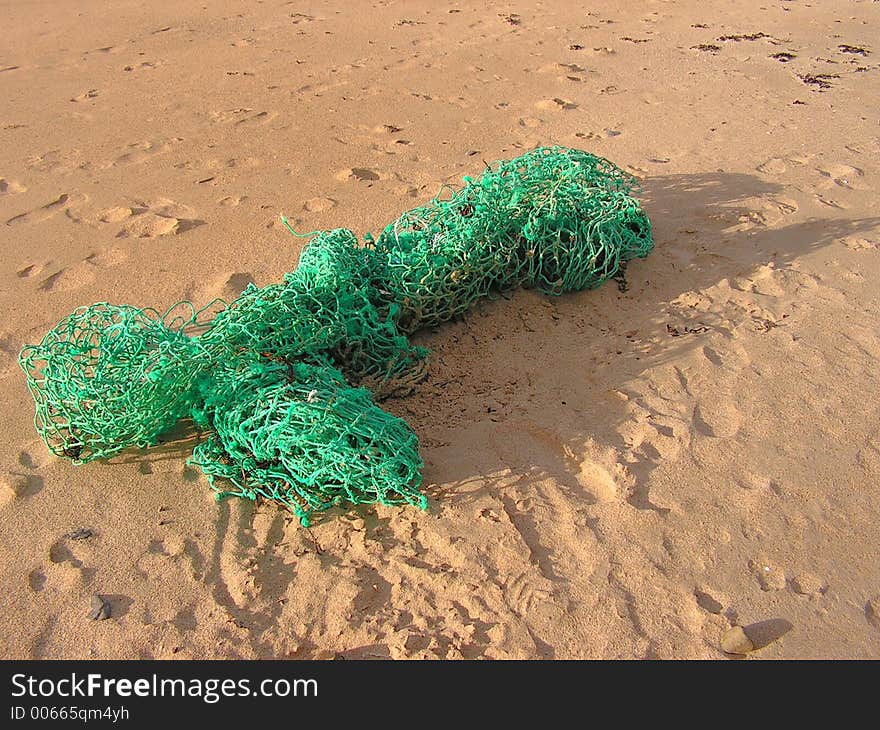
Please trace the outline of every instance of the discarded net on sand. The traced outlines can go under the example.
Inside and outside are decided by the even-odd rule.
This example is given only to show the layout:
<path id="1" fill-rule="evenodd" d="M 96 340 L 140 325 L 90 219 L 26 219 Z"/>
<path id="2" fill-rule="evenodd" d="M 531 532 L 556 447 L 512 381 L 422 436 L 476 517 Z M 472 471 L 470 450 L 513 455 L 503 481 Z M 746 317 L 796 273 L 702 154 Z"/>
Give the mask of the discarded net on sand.
<path id="1" fill-rule="evenodd" d="M 653 246 L 650 223 L 634 197 L 635 180 L 606 160 L 579 150 L 548 146 L 499 163 L 457 189 L 449 187 L 428 203 L 403 214 L 376 237 L 366 236 L 362 243 L 347 228 L 316 233 L 302 252 L 297 268 L 278 284 L 248 288 L 211 318 L 184 301 L 167 312 L 101 303 L 79 309 L 54 327 L 38 345 L 25 346 L 19 358 L 36 405 L 35 426 L 50 450 L 79 464 L 111 456 L 131 446 L 150 446 L 180 419 L 190 418 L 208 433 L 189 461 L 204 471 L 219 496 L 265 497 L 286 504 L 308 526 L 310 514 L 338 505 L 407 503 L 424 507 L 417 438 L 406 423 L 381 409 L 374 401 L 420 379 L 428 352 L 409 343 L 408 334 L 460 316 L 477 300 L 521 286 L 553 294 L 595 287 L 616 274 L 627 260 L 647 255 Z"/>

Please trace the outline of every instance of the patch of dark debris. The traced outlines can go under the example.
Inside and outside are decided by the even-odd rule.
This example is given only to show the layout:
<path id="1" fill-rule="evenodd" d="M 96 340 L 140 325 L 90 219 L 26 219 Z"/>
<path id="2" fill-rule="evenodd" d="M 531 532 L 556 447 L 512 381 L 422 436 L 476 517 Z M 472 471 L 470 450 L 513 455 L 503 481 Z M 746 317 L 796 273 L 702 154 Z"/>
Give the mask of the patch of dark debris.
<path id="1" fill-rule="evenodd" d="M 793 60 L 797 57 L 794 53 L 784 52 L 780 52 L 771 55 L 770 58 L 777 60 L 783 63 L 786 63 Z"/>
<path id="2" fill-rule="evenodd" d="M 717 38 L 716 40 L 720 42 L 735 41 L 733 42 L 750 41 L 754 41 L 765 38 L 771 38 L 771 36 L 762 32 L 756 32 L 758 33 L 744 34 L 724 35 Z"/>
<path id="3" fill-rule="evenodd" d="M 847 44 L 838 44 L 838 49 L 841 53 L 845 53 L 859 55 L 864 57 L 870 54 L 870 51 L 862 47 L 858 46 L 854 46 Z"/>
<path id="4" fill-rule="evenodd" d="M 798 77 L 805 84 L 815 87 L 816 90 L 820 91 L 824 91 L 833 87 L 829 80 L 839 78 L 839 74 L 799 74 Z"/>
<path id="5" fill-rule="evenodd" d="M 705 52 L 717 53 L 721 50 L 720 46 L 713 44 L 700 44 L 690 47 L 694 50 L 697 50 Z"/>
<path id="6" fill-rule="evenodd" d="M 673 337 L 677 337 L 689 334 L 700 334 L 709 331 L 710 328 L 701 323 L 696 326 L 687 326 L 677 327 L 667 324 L 666 327 L 667 333 Z"/>

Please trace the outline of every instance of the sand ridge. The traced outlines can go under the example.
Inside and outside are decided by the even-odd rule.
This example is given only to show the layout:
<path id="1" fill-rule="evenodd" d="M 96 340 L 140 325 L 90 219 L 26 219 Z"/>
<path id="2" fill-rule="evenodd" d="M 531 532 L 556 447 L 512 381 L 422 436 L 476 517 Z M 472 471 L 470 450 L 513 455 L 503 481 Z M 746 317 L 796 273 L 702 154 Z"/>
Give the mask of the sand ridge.
<path id="1" fill-rule="evenodd" d="M 880 139 L 871 112 L 878 100 L 877 5 L 857 2 L 742 4 L 651 1 L 625 11 L 618 3 L 369 3 L 221 2 L 189 7 L 161 0 L 151 3 L 7 5 L 0 12 L 7 35 L 0 62 L 0 242 L 5 257 L 0 292 L 0 386 L 5 403 L 0 476 L 0 653 L 1 657 L 723 658 L 720 637 L 734 623 L 751 630 L 757 657 L 880 657 L 880 569 L 872 555 L 880 537 L 878 405 L 880 219 L 877 215 Z M 203 478 L 185 464 L 193 438 L 78 468 L 49 456 L 32 429 L 32 406 L 16 354 L 76 306 L 100 300 L 163 308 L 186 296 L 201 304 L 278 280 L 293 267 L 304 242 L 284 231 L 280 212 L 302 231 L 341 226 L 373 231 L 486 163 L 550 142 L 580 147 L 607 157 L 639 177 L 658 247 L 599 290 L 549 299 L 526 291 L 479 306 L 460 321 L 418 336 L 433 352 L 427 382 L 385 406 L 411 423 L 421 438 L 430 510 L 380 508 L 332 513 L 308 530 L 272 504 L 212 500 Z M 110 601 L 111 619 L 87 618 L 94 593 Z"/>

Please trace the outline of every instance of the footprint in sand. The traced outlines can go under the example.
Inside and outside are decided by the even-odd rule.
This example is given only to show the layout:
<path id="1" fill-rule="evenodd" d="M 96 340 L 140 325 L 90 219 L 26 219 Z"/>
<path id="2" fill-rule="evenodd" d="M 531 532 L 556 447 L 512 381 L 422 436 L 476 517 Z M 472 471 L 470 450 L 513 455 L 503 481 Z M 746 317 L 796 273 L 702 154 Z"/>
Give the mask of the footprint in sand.
<path id="1" fill-rule="evenodd" d="M 824 195 L 817 193 L 812 196 L 816 199 L 815 200 L 823 205 L 839 210 L 847 210 L 850 206 L 839 201 Z"/>
<path id="2" fill-rule="evenodd" d="M 39 289 L 43 291 L 71 291 L 93 283 L 100 273 L 100 269 L 111 268 L 120 265 L 129 259 L 129 253 L 122 248 L 112 247 L 106 250 L 88 255 L 80 262 L 63 268 L 49 275 L 40 282 Z M 31 264 L 16 272 L 20 278 L 32 278 L 45 270 L 46 266 Z"/>
<path id="3" fill-rule="evenodd" d="M 96 98 L 99 94 L 98 89 L 89 89 L 70 99 L 71 102 L 79 103 L 87 101 Z"/>
<path id="4" fill-rule="evenodd" d="M 822 167 L 816 169 L 822 177 L 826 179 L 827 184 L 832 184 L 850 190 L 861 190 L 866 188 L 860 179 L 865 175 L 860 168 L 844 164 L 834 164 Z"/>
<path id="5" fill-rule="evenodd" d="M 324 212 L 331 209 L 336 206 L 337 202 L 333 199 L 324 197 L 316 197 L 304 202 L 303 209 L 309 212 Z"/>
<path id="6" fill-rule="evenodd" d="M 161 60 L 156 61 L 145 61 L 138 64 L 131 64 L 124 66 L 122 70 L 126 72 L 130 72 L 146 70 L 150 70 L 158 67 L 164 65 L 165 61 Z"/>
<path id="7" fill-rule="evenodd" d="M 799 207 L 798 203 L 794 200 L 790 198 L 780 197 L 774 197 L 767 200 L 765 204 L 765 210 L 773 211 L 773 210 L 777 211 L 780 217 L 790 215 L 798 211 Z"/>
<path id="8" fill-rule="evenodd" d="M 552 582 L 542 576 L 537 576 L 530 572 L 505 577 L 503 583 L 501 584 L 505 600 L 513 611 L 520 616 L 527 616 L 543 603 L 549 601 L 552 595 Z"/>
<path id="9" fill-rule="evenodd" d="M 242 157 L 240 158 L 231 158 L 225 161 L 223 164 L 226 168 L 235 169 L 256 169 L 262 165 L 262 161 L 260 158 L 252 157 Z"/>
<path id="10" fill-rule="evenodd" d="M 580 471 L 576 476 L 579 484 L 588 492 L 594 496 L 597 502 L 604 503 L 615 501 L 619 497 L 620 489 L 612 473 L 606 468 L 598 463 L 586 459 L 581 465 Z"/>
<path id="11" fill-rule="evenodd" d="M 97 267 L 112 267 L 120 265 L 129 259 L 130 255 L 128 251 L 122 248 L 116 247 L 112 247 L 99 253 L 92 254 L 86 257 L 85 261 Z"/>
<path id="12" fill-rule="evenodd" d="M 248 272 L 234 272 L 226 271 L 218 275 L 207 282 L 193 288 L 190 299 L 198 303 L 206 303 L 218 298 L 228 302 L 238 297 L 248 285 L 255 283 L 252 274 Z"/>
<path id="13" fill-rule="evenodd" d="M 519 125 L 528 128 L 537 128 L 545 122 L 540 119 L 532 117 L 525 117 L 518 120 Z"/>
<path id="14" fill-rule="evenodd" d="M 788 216 L 796 213 L 799 209 L 799 204 L 794 199 L 778 196 L 771 197 L 757 197 L 743 198 L 740 202 L 741 207 L 747 211 L 738 217 L 738 222 L 748 224 L 745 229 L 757 225 L 765 226 L 777 224 Z M 740 229 L 745 228 L 741 225 Z"/>
<path id="15" fill-rule="evenodd" d="M 735 482 L 740 488 L 750 492 L 761 493 L 766 493 L 773 492 L 778 494 L 782 492 L 779 484 L 769 477 L 765 475 L 753 472 L 747 472 L 735 478 Z"/>
<path id="16" fill-rule="evenodd" d="M 412 197 L 417 198 L 421 193 L 420 189 L 409 185 L 404 185 L 396 187 L 393 191 L 395 195 Z"/>
<path id="17" fill-rule="evenodd" d="M 87 162 L 79 149 L 64 150 L 54 149 L 28 159 L 27 168 L 40 172 L 49 172 L 61 174 L 67 174 L 79 170 L 87 170 L 91 168 L 91 164 Z"/>
<path id="18" fill-rule="evenodd" d="M 801 167 L 809 162 L 809 158 L 794 156 L 792 157 L 774 157 L 767 160 L 756 167 L 758 172 L 769 175 L 779 175 L 793 168 Z"/>
<path id="19" fill-rule="evenodd" d="M 392 124 L 384 124 L 373 128 L 373 131 L 378 134 L 395 134 L 404 130 L 402 128 Z"/>
<path id="20" fill-rule="evenodd" d="M 72 291 L 88 285 L 96 281 L 95 264 L 87 260 L 82 261 L 61 269 L 43 280 L 38 288 L 43 291 Z"/>
<path id="21" fill-rule="evenodd" d="M 31 211 L 14 216 L 6 221 L 6 225 L 15 225 L 39 223 L 48 219 L 61 212 L 65 212 L 69 211 L 74 207 L 78 207 L 88 199 L 85 195 L 78 193 L 64 193 L 52 201 Z M 77 220 L 76 216 L 71 216 L 72 219 Z"/>
<path id="22" fill-rule="evenodd" d="M 615 55 L 616 51 L 612 47 L 606 46 L 600 46 L 596 47 L 586 48 L 581 49 L 585 54 L 592 56 L 604 56 Z"/>
<path id="23" fill-rule="evenodd" d="M 756 170 L 759 172 L 770 175 L 777 175 L 786 172 L 788 168 L 784 159 L 780 158 L 772 158 L 757 166 Z"/>
<path id="24" fill-rule="evenodd" d="M 235 125 L 261 123 L 266 123 L 273 120 L 278 116 L 276 112 L 261 111 L 255 114 L 247 116 L 235 122 Z"/>
<path id="25" fill-rule="evenodd" d="M 117 238 L 154 238 L 167 235 L 177 235 L 205 224 L 204 220 L 195 217 L 196 213 L 194 209 L 164 197 L 150 203 L 140 202 L 134 207 L 122 207 L 112 208 L 102 214 L 101 219 L 108 218 L 107 222 L 124 223 L 117 234 Z"/>
<path id="26" fill-rule="evenodd" d="M 651 462 L 661 459 L 672 462 L 679 458 L 686 438 L 683 434 L 684 430 L 676 418 L 654 416 L 642 425 L 635 427 L 633 432 L 634 442 L 633 454 L 644 461 Z"/>
<path id="27" fill-rule="evenodd" d="M 351 168 L 340 171 L 336 176 L 336 180 L 347 181 L 353 180 L 362 181 L 377 181 L 384 179 L 381 174 L 373 170 L 366 168 Z"/>
<path id="28" fill-rule="evenodd" d="M 618 452 L 614 449 L 597 447 L 591 439 L 584 447 L 586 453 L 578 465 L 576 455 L 566 448 L 566 452 L 573 463 L 576 479 L 583 489 L 594 497 L 598 503 L 614 502 L 626 498 L 635 486 L 634 476 L 620 460 Z"/>
<path id="29" fill-rule="evenodd" d="M 135 213 L 131 207 L 114 207 L 104 211 L 99 214 L 99 221 L 107 223 L 116 223 L 121 222 Z"/>
<path id="30" fill-rule="evenodd" d="M 801 294 L 803 290 L 813 290 L 819 286 L 820 279 L 816 276 L 788 268 L 777 268 L 769 263 L 757 268 L 748 279 L 749 285 L 745 290 L 771 297 L 782 297 L 786 295 L 797 296 Z"/>
<path id="31" fill-rule="evenodd" d="M 543 110 L 562 111 L 568 111 L 577 109 L 579 105 L 575 102 L 567 99 L 555 97 L 557 98 L 542 100 L 535 104 L 536 107 Z"/>
<path id="32" fill-rule="evenodd" d="M 227 196 L 222 198 L 218 201 L 218 205 L 225 207 L 236 207 L 249 198 L 246 196 Z"/>
<path id="33" fill-rule="evenodd" d="M 880 250 L 880 235 L 872 236 L 853 235 L 842 240 L 843 245 L 852 250 L 859 251 L 876 250 Z"/>
<path id="34" fill-rule="evenodd" d="M 739 430 L 741 423 L 741 414 L 732 401 L 719 396 L 711 401 L 707 401 L 695 406 L 692 419 L 695 429 L 703 435 L 715 438 L 729 438 L 734 436 Z"/>
<path id="35" fill-rule="evenodd" d="M 298 12 L 289 14 L 291 24 L 296 25 L 312 22 L 316 20 L 321 20 L 321 18 Z"/>
<path id="36" fill-rule="evenodd" d="M 17 181 L 4 178 L 0 178 L 0 195 L 21 193 L 27 191 L 26 187 Z"/>
<path id="37" fill-rule="evenodd" d="M 29 278 L 38 274 L 46 267 L 44 265 L 28 263 L 20 269 L 16 271 L 16 276 L 19 278 Z"/>
<path id="38" fill-rule="evenodd" d="M 575 133 L 575 137 L 580 139 L 595 140 L 600 140 L 620 136 L 622 132 L 612 129 L 607 128 L 601 131 L 581 132 Z"/>
<path id="39" fill-rule="evenodd" d="M 123 227 L 117 235 L 121 238 L 131 237 L 138 238 L 152 238 L 181 233 L 196 225 L 201 225 L 204 221 L 183 221 L 174 217 L 159 215 L 149 212 L 138 216 L 130 223 Z"/>
<path id="40" fill-rule="evenodd" d="M 50 590 L 65 593 L 78 588 L 85 588 L 93 579 L 96 569 L 86 567 L 83 554 L 90 552 L 89 548 L 73 544 L 71 540 L 66 537 L 62 537 L 50 546 L 48 552 L 48 564 L 34 569 L 28 574 L 28 586 L 35 592 Z"/>
<path id="41" fill-rule="evenodd" d="M 405 148 L 413 144 L 410 140 L 404 139 L 393 139 L 381 142 L 375 142 L 370 144 L 370 149 L 378 153 L 389 155 L 395 155 L 399 153 Z"/>
<path id="42" fill-rule="evenodd" d="M 548 71 L 561 72 L 561 75 L 556 78 L 563 81 L 582 82 L 586 81 L 585 76 L 590 73 L 589 69 L 574 63 L 557 63 L 547 69 Z"/>
<path id="43" fill-rule="evenodd" d="M 173 137 L 165 140 L 160 140 L 156 141 L 148 140 L 129 144 L 126 151 L 117 157 L 114 162 L 103 165 L 106 167 L 112 167 L 117 165 L 138 164 L 145 162 L 155 156 L 166 153 L 183 140 L 177 137 Z"/>
<path id="44" fill-rule="evenodd" d="M 253 109 L 248 107 L 237 107 L 232 109 L 212 111 L 208 115 L 212 122 L 219 123 L 226 123 L 239 121 L 249 114 L 253 112 Z"/>

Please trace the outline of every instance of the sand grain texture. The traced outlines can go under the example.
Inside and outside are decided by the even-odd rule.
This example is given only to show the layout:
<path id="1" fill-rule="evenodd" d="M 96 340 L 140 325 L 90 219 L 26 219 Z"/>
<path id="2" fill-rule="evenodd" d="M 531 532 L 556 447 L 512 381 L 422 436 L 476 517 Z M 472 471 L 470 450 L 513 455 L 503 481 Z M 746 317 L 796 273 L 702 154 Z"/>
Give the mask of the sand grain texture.
<path id="1" fill-rule="evenodd" d="M 880 4 L 865 2 L 736 4 L 707 2 L 581 3 L 371 3 L 175 3 L 62 3 L 50 1 L 0 7 L 5 36 L 0 56 L 0 277 L 0 396 L 5 404 L 0 449 L 0 658 L 230 657 L 725 658 L 718 640 L 731 625 L 762 626 L 769 635 L 748 658 L 836 657 L 879 659 L 880 517 L 880 305 L 878 80 Z M 386 404 L 411 422 L 422 440 L 429 511 L 381 508 L 332 514 L 307 531 L 273 504 L 213 501 L 203 478 L 183 464 L 192 444 L 180 443 L 78 468 L 49 456 L 31 427 L 32 404 L 15 356 L 77 305 L 106 301 L 164 308 L 186 295 L 202 302 L 275 281 L 294 266 L 302 244 L 279 225 L 282 211 L 300 231 L 339 226 L 372 231 L 484 164 L 550 142 L 580 147 L 608 157 L 643 178 L 643 201 L 656 228 L 656 251 L 627 270 L 627 285 L 549 299 L 528 291 L 478 307 L 465 319 L 418 338 L 434 350 L 428 380 L 411 395 Z M 88 620 L 94 595 L 109 603 L 109 620 Z"/>

